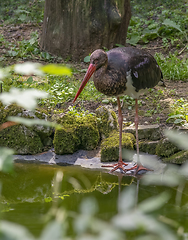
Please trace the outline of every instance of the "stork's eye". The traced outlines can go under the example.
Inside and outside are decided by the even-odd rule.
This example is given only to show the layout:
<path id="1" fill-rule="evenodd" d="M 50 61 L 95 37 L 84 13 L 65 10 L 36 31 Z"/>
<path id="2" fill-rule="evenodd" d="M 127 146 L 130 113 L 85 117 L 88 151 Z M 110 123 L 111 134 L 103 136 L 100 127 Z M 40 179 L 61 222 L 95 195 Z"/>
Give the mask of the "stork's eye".
<path id="1" fill-rule="evenodd" d="M 96 59 L 92 62 L 96 65 L 97 65 L 99 61 L 100 60 Z"/>

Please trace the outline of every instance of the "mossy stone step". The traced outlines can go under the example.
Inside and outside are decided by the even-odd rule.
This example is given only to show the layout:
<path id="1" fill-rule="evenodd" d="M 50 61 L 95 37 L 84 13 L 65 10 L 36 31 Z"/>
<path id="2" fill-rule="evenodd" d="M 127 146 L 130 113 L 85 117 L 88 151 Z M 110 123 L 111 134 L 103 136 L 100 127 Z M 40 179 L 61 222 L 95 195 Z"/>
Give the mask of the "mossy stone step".
<path id="1" fill-rule="evenodd" d="M 157 141 L 150 141 L 144 140 L 146 141 L 139 141 L 139 148 L 140 152 L 149 153 L 147 154 L 155 155 L 156 153 L 156 148 L 159 142 L 159 140 Z"/>
<path id="2" fill-rule="evenodd" d="M 156 148 L 156 154 L 161 157 L 168 157 L 181 150 L 176 146 L 176 145 L 171 142 L 166 138 L 162 139 L 161 139 L 158 144 Z"/>
<path id="3" fill-rule="evenodd" d="M 119 132 L 115 131 L 113 131 L 108 138 L 104 139 L 101 145 L 101 161 L 104 162 L 113 161 L 117 161 L 119 158 Z M 122 148 L 133 150 L 134 149 L 135 139 L 134 135 L 130 133 L 123 133 L 122 136 Z"/>
<path id="4" fill-rule="evenodd" d="M 163 162 L 166 163 L 170 163 L 181 164 L 187 161 L 188 159 L 188 151 L 184 150 L 183 150 L 181 151 L 180 151 L 174 154 L 167 158 L 163 158 Z"/>
<path id="5" fill-rule="evenodd" d="M 30 127 L 20 124 L 18 125 L 10 126 L 0 131 L 0 145 L 6 147 L 14 149 L 15 153 L 20 154 L 36 154 L 41 152 L 52 147 L 52 140 L 51 136 L 53 131 L 52 132 L 52 128 L 39 125 L 34 125 Z M 24 117 L 30 119 L 40 119 L 47 120 L 48 118 L 46 110 L 39 110 L 32 111 L 26 110 L 21 107 L 17 106 L 16 104 L 12 104 L 5 106 L 0 103 L 0 125 L 6 123 L 8 116 Z"/>
<path id="6" fill-rule="evenodd" d="M 43 145 L 39 136 L 36 132 L 32 131 L 32 129 L 27 127 L 23 125 L 16 125 L 4 129 L 0 131 L 0 146 L 8 147 L 14 149 L 15 153 L 18 154 L 36 154 L 42 152 L 43 146 Z"/>
<path id="7" fill-rule="evenodd" d="M 100 138 L 99 132 L 97 127 L 97 123 L 96 116 L 91 115 L 91 114 L 83 116 L 75 116 L 71 114 L 67 114 L 63 116 L 64 117 L 58 119 L 58 123 L 62 125 L 62 129 L 57 129 L 56 128 L 53 142 L 54 144 L 55 153 L 60 155 L 65 154 L 71 154 L 78 150 L 79 149 L 88 150 L 92 150 L 96 148 L 99 142 Z"/>
<path id="8" fill-rule="evenodd" d="M 158 124 L 153 124 L 155 125 L 140 125 L 138 126 L 138 130 L 139 140 L 148 139 L 146 140 L 156 141 L 161 139 L 162 135 L 160 127 Z M 131 126 L 123 128 L 123 132 L 125 132 L 132 133 L 135 137 L 135 126 Z"/>

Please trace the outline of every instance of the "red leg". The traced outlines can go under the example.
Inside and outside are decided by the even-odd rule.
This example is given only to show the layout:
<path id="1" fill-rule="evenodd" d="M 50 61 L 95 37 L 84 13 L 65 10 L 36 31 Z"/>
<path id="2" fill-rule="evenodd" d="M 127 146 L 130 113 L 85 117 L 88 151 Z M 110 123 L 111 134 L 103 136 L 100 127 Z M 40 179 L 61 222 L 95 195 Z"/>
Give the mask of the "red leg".
<path id="1" fill-rule="evenodd" d="M 136 137 L 136 141 L 137 155 L 137 164 L 140 164 L 139 153 L 139 147 L 138 132 L 138 124 L 139 120 L 138 115 L 138 101 L 139 100 L 135 99 L 135 110 L 136 108 L 135 117 L 135 123 Z"/>
<path id="2" fill-rule="evenodd" d="M 129 165 L 125 163 L 124 163 L 122 159 L 122 130 L 123 120 L 123 116 L 122 114 L 120 101 L 119 97 L 117 97 L 118 111 L 118 115 L 119 131 L 119 159 L 117 164 L 107 165 L 102 165 L 102 167 L 113 167 L 113 169 L 109 172 L 111 173 L 118 169 L 122 169 L 125 173 L 127 170 L 123 167 Z"/>
<path id="3" fill-rule="evenodd" d="M 140 170 L 151 171 L 150 169 L 146 168 L 141 164 L 139 156 L 139 147 L 138 132 L 138 124 L 139 120 L 138 113 L 138 101 L 139 100 L 135 99 L 135 110 L 136 108 L 135 117 L 135 124 L 136 136 L 136 140 L 137 156 L 137 164 L 131 168 L 125 170 L 128 171 L 136 169 L 134 170 L 136 170 L 136 175 Z"/>

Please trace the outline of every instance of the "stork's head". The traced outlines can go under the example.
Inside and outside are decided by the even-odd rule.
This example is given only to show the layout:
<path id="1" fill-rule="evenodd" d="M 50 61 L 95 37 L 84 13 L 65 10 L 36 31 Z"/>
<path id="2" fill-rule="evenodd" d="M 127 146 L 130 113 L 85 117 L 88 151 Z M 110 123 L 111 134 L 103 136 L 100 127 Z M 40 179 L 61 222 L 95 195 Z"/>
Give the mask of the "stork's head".
<path id="1" fill-rule="evenodd" d="M 108 60 L 107 53 L 100 49 L 97 49 L 91 54 L 90 59 L 90 64 L 84 78 L 76 95 L 73 101 L 73 103 L 74 103 L 80 94 L 90 78 L 91 78 L 92 74 L 97 70 L 104 65 L 105 65 Z"/>

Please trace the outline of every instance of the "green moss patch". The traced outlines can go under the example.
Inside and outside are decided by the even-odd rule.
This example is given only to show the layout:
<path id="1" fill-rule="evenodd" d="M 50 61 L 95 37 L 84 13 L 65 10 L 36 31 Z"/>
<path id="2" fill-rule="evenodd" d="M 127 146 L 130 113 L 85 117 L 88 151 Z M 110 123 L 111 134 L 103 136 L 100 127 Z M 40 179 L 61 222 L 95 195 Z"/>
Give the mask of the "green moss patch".
<path id="1" fill-rule="evenodd" d="M 188 151 L 183 150 L 183 151 L 178 152 L 167 158 L 165 158 L 164 157 L 163 162 L 168 163 L 182 164 L 183 163 L 187 161 L 188 159 Z"/>
<path id="2" fill-rule="evenodd" d="M 140 141 L 139 144 L 139 148 L 140 152 L 143 152 L 154 155 L 156 154 L 156 150 L 157 144 L 160 142 L 158 141 Z"/>
<path id="3" fill-rule="evenodd" d="M 98 144 L 100 139 L 99 132 L 97 126 L 96 116 L 90 114 L 83 116 L 76 116 L 68 113 L 58 120 L 58 124 L 62 124 L 62 129 L 56 129 L 53 143 L 54 143 L 55 152 L 58 154 L 63 154 L 72 153 L 79 149 L 90 150 L 96 148 Z"/>
<path id="4" fill-rule="evenodd" d="M 103 139 L 109 136 L 109 135 L 113 130 L 117 130 L 118 123 L 117 121 L 117 117 L 114 111 L 108 110 L 108 109 L 104 107 L 100 107 L 96 109 L 96 113 L 99 131 L 102 139 Z"/>
<path id="5" fill-rule="evenodd" d="M 108 138 L 107 138 L 102 142 L 101 147 L 101 161 L 117 161 L 119 158 L 119 132 L 115 131 L 113 131 Z M 133 134 L 129 133 L 123 133 L 122 138 L 122 148 L 133 150 L 134 148 L 135 138 Z"/>
<path id="6" fill-rule="evenodd" d="M 82 124 L 78 126 L 77 127 L 76 131 L 77 133 L 77 137 L 78 135 L 80 140 L 80 144 L 79 148 L 87 150 L 93 150 L 98 145 L 100 137 L 99 136 L 99 132 L 97 128 L 96 129 L 96 124 L 88 123 L 86 124 Z"/>
<path id="7" fill-rule="evenodd" d="M 10 127 L 6 128 L 1 131 L 0 132 L 0 146 L 8 147 L 14 149 L 16 154 L 36 154 L 42 151 L 43 145 L 38 134 L 37 134 L 30 129 L 22 125 L 17 125 Z"/>
<path id="8" fill-rule="evenodd" d="M 168 157 L 179 151 L 178 147 L 172 143 L 167 139 L 161 139 L 158 144 L 156 148 L 156 154 L 159 156 L 164 157 Z"/>
<path id="9" fill-rule="evenodd" d="M 61 154 L 59 155 L 65 154 L 69 154 L 73 153 L 77 150 L 80 143 L 80 140 L 77 135 L 75 131 L 74 127 L 62 127 L 62 129 L 56 130 L 55 133 L 54 137 L 54 141 L 53 141 L 56 154 Z"/>
<path id="10" fill-rule="evenodd" d="M 20 124 L 16 126 L 11 126 L 7 128 L 0 131 L 0 145 L 2 146 L 9 147 L 14 149 L 16 153 L 21 154 L 35 154 L 43 151 L 49 149 L 52 145 L 52 140 L 51 136 L 53 131 L 52 128 L 39 125 L 34 125 L 30 128 Z M 0 125 L 8 121 L 7 118 L 10 116 L 14 116 L 32 119 L 43 119 L 47 120 L 47 116 L 44 112 L 39 110 L 31 111 L 26 110 L 20 107 L 15 104 L 10 104 L 12 105 L 5 106 L 0 103 Z"/>
<path id="11" fill-rule="evenodd" d="M 0 104 L 0 124 L 2 124 L 6 122 L 7 122 L 7 117 L 10 116 L 18 116 L 19 113 L 20 115 L 23 111 L 23 108 L 19 107 L 15 104 L 10 104 L 12 105 L 4 106 L 1 102 Z"/>

